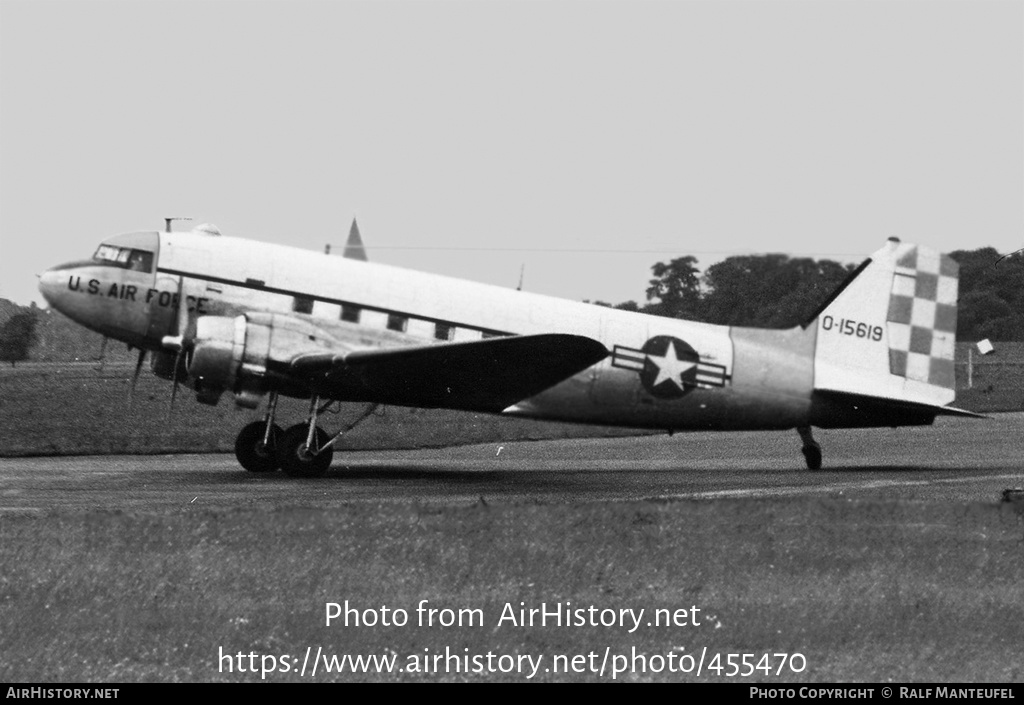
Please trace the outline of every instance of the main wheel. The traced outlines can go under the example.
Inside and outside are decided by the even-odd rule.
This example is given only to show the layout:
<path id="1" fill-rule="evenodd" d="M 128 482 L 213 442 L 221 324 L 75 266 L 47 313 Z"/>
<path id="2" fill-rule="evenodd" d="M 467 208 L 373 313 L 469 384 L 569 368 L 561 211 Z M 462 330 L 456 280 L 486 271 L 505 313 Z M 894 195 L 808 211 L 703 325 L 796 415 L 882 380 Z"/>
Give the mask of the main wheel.
<path id="1" fill-rule="evenodd" d="M 245 426 L 238 434 L 235 444 L 235 452 L 237 460 L 246 470 L 257 473 L 272 472 L 279 468 L 276 449 L 283 430 L 277 424 L 272 425 L 268 443 L 264 445 L 265 422 L 258 421 Z"/>
<path id="2" fill-rule="evenodd" d="M 815 471 L 821 469 L 822 465 L 822 454 L 819 447 L 811 446 L 806 446 L 802 449 L 808 469 Z"/>
<path id="3" fill-rule="evenodd" d="M 308 426 L 304 424 L 298 424 L 286 430 L 282 435 L 278 443 L 277 460 L 285 474 L 294 477 L 316 477 L 324 475 L 330 465 L 333 454 L 333 446 L 314 456 L 307 447 Z M 322 448 L 329 440 L 327 435 L 321 428 L 317 427 L 314 434 L 314 448 Z"/>

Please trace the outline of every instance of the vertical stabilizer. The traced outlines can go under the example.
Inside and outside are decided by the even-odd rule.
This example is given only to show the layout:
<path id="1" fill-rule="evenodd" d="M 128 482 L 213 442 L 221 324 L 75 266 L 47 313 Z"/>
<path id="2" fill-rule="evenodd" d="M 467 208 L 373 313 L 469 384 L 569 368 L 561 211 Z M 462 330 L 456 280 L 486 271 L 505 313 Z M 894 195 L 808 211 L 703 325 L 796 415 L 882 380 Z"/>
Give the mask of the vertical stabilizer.
<path id="1" fill-rule="evenodd" d="M 871 258 L 854 279 L 829 303 L 816 319 L 815 389 L 848 393 L 937 406 L 949 404 L 955 397 L 954 359 L 958 277 L 958 265 L 948 256 L 922 246 L 902 243 L 893 238 Z"/>

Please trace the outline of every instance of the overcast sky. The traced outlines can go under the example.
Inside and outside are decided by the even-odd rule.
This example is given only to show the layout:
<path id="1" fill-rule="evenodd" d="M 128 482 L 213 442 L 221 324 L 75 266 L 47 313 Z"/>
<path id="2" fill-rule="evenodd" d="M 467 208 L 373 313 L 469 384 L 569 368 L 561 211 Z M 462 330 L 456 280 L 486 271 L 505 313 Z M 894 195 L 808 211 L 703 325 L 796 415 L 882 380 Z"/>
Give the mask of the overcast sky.
<path id="1" fill-rule="evenodd" d="M 1021 2 L 740 1 L 448 2 L 46 1 L 0 0 L 0 296 L 21 303 L 39 299 L 34 274 L 53 264 L 88 256 L 102 238 L 124 231 L 163 228 L 163 216 L 189 216 L 234 235 L 319 250 L 330 241 L 339 252 L 355 216 L 373 260 L 515 287 L 525 264 L 525 289 L 577 299 L 642 300 L 652 263 L 695 253 L 704 267 L 728 254 L 772 251 L 858 261 L 893 235 L 948 250 L 992 245 L 1002 253 L 1024 247 L 1024 6 Z"/>

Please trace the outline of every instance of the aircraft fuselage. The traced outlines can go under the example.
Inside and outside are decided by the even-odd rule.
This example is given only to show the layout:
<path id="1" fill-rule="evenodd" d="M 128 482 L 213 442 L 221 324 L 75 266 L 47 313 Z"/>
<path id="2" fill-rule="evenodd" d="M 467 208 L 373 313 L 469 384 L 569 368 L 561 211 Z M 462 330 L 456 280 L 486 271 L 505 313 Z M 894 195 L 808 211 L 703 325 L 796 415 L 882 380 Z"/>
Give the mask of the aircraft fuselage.
<path id="1" fill-rule="evenodd" d="M 609 351 L 608 357 L 579 374 L 507 409 L 505 413 L 578 422 L 666 429 L 782 429 L 811 424 L 817 325 L 787 330 L 746 329 L 664 318 L 570 301 L 453 278 L 343 258 L 273 244 L 190 232 L 147 232 L 114 237 L 105 243 L 120 250 L 151 252 L 149 271 L 120 262 L 86 261 L 56 267 L 42 275 L 40 287 L 53 306 L 84 326 L 138 348 L 165 350 L 167 337 L 176 334 L 180 299 L 186 303 L 190 332 L 199 316 L 239 316 L 256 312 L 274 313 L 313 323 L 340 343 L 353 349 L 474 340 L 498 336 L 569 332 L 601 342 Z M 299 394 L 301 390 L 282 388 L 284 394 Z"/>

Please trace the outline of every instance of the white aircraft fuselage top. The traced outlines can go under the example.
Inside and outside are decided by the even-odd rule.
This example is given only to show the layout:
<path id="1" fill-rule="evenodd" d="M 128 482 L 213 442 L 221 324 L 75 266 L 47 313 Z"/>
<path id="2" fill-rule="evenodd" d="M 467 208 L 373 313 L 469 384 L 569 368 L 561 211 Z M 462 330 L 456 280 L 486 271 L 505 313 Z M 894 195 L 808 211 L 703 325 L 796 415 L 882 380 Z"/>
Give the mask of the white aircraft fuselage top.
<path id="1" fill-rule="evenodd" d="M 238 316 L 266 311 L 312 322 L 336 342 L 340 351 L 475 340 L 492 336 L 567 333 L 598 340 L 610 351 L 607 358 L 583 372 L 507 409 L 506 413 L 590 423 L 669 429 L 781 429 L 820 423 L 816 415 L 836 416 L 830 404 L 815 398 L 816 349 L 823 333 L 821 319 L 803 329 L 775 330 L 731 327 L 653 316 L 278 245 L 193 231 L 132 233 L 104 241 L 123 259 L 128 251 L 152 251 L 150 271 L 90 260 L 56 267 L 41 275 L 40 289 L 53 306 L 84 326 L 137 347 L 159 351 L 176 328 L 178 295 L 186 301 L 190 330 L 198 316 Z M 816 362 L 837 392 L 881 394 L 896 401 L 936 403 L 935 395 L 900 396 L 898 385 L 860 380 L 891 376 L 891 369 L 868 371 L 854 363 L 844 378 L 844 360 L 861 358 L 847 343 L 883 345 L 869 335 L 847 341 L 831 336 L 827 348 L 841 351 Z M 856 315 L 889 334 L 884 312 L 888 296 Z M 858 295 L 852 286 L 837 301 L 856 313 Z M 854 425 L 876 425 L 862 412 Z M 874 351 L 876 367 L 887 353 Z M 879 419 L 877 425 L 893 425 L 893 419 Z"/>

